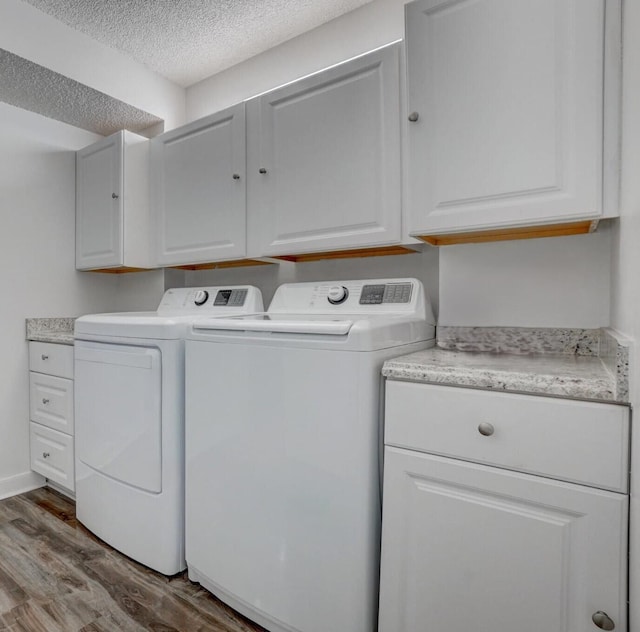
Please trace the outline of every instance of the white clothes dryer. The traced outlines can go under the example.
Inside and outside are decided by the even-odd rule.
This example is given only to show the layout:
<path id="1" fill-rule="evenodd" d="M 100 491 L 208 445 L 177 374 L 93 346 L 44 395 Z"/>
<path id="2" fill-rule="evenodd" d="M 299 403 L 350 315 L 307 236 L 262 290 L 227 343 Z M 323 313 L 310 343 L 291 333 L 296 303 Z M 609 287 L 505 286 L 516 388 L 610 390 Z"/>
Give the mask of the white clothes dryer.
<path id="1" fill-rule="evenodd" d="M 186 342 L 186 556 L 189 575 L 231 606 L 273 632 L 371 632 L 376 629 L 381 515 L 382 365 L 386 359 L 434 345 L 435 323 L 421 283 L 414 279 L 287 284 L 279 287 L 265 314 L 195 321 Z"/>
<path id="2" fill-rule="evenodd" d="M 254 286 L 171 289 L 165 292 L 157 311 L 85 315 L 75 322 L 75 437 L 77 518 L 91 531 L 113 547 L 137 561 L 168 576 L 185 569 L 184 540 L 184 338 L 194 317 L 260 312 L 263 308 L 261 294 Z"/>

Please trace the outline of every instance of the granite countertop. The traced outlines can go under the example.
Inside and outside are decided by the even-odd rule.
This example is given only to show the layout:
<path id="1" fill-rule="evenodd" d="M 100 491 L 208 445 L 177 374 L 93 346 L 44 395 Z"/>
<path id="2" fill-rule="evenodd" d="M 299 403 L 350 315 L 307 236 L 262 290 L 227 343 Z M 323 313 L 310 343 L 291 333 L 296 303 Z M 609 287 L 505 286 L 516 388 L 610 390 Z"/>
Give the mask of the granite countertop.
<path id="1" fill-rule="evenodd" d="M 75 318 L 32 318 L 26 320 L 26 339 L 32 341 L 47 342 L 51 343 L 73 345 L 74 343 L 74 324 Z"/>
<path id="2" fill-rule="evenodd" d="M 502 341 L 500 347 L 507 351 L 492 351 L 485 338 L 476 347 L 468 337 L 458 345 L 447 334 L 438 339 L 438 346 L 389 360 L 384 364 L 383 374 L 387 379 L 486 389 L 618 403 L 628 403 L 628 346 L 618 340 L 611 341 L 609 330 L 602 330 L 601 338 L 589 337 L 590 345 L 584 345 L 585 337 L 581 337 L 582 349 L 566 349 L 566 336 L 563 340 L 564 347 L 560 349 L 555 343 L 546 345 L 547 352 L 540 352 L 539 338 L 532 347 L 528 347 L 526 332 L 518 330 L 518 349 L 512 349 Z"/>

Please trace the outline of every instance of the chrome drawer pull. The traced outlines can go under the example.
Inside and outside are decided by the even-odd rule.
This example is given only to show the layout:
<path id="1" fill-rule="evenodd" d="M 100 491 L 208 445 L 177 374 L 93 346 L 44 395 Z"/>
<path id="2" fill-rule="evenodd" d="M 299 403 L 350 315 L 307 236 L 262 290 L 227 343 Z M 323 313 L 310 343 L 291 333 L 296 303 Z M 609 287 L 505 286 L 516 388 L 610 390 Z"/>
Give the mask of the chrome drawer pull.
<path id="1" fill-rule="evenodd" d="M 47 404 L 49 403 L 50 399 L 46 398 L 42 398 L 42 403 L 46 405 Z"/>
<path id="2" fill-rule="evenodd" d="M 495 430 L 494 426 L 491 424 L 487 422 L 483 422 L 479 424 L 478 429 L 479 433 L 484 436 L 490 436 L 494 434 Z"/>
<path id="3" fill-rule="evenodd" d="M 43 452 L 43 458 L 45 458 L 45 459 L 49 457 L 50 457 L 50 453 L 48 452 Z"/>
<path id="4" fill-rule="evenodd" d="M 615 624 L 611 618 L 603 611 L 596 611 L 592 616 L 592 620 L 595 625 L 599 628 L 606 631 L 610 631 L 615 629 Z"/>
<path id="5" fill-rule="evenodd" d="M 49 359 L 49 356 L 45 354 L 42 354 L 41 357 L 42 360 L 45 361 Z"/>

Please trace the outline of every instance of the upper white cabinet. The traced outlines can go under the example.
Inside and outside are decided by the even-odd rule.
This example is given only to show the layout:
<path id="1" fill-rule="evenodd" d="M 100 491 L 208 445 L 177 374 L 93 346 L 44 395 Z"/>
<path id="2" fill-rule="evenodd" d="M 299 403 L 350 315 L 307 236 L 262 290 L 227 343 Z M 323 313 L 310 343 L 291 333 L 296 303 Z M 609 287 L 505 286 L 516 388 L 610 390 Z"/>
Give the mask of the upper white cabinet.
<path id="1" fill-rule="evenodd" d="M 246 253 L 245 123 L 245 105 L 240 104 L 154 138 L 151 142 L 151 196 L 156 228 L 156 260 L 159 265 L 174 265 L 243 258 Z"/>
<path id="2" fill-rule="evenodd" d="M 81 270 L 102 269 L 150 268 L 150 254 L 148 208 L 148 139 L 127 131 L 120 131 L 77 152 L 76 157 L 76 268 Z"/>
<path id="3" fill-rule="evenodd" d="M 608 178 L 617 174 L 615 118 L 618 93 L 620 0 L 419 0 L 406 5 L 406 35 L 408 78 L 408 105 L 404 115 L 408 144 L 406 189 L 410 231 L 414 236 L 575 222 L 617 214 L 613 191 L 608 191 Z"/>
<path id="4" fill-rule="evenodd" d="M 252 256 L 283 255 L 399 243 L 401 236 L 400 103 L 400 58 L 398 45 L 392 45 L 292 83 L 247 102 L 248 190 L 248 248 Z"/>

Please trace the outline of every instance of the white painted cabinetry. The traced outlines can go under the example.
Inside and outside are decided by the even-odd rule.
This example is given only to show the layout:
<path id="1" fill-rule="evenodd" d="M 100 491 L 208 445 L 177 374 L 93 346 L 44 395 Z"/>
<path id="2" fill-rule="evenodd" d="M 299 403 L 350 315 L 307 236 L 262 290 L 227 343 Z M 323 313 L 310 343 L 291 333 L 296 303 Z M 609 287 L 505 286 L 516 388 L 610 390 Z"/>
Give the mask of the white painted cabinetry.
<path id="1" fill-rule="evenodd" d="M 390 381 L 387 385 L 380 611 L 379 632 L 465 631 L 573 632 L 606 629 L 626 630 L 628 478 L 610 474 L 628 466 L 628 412 L 626 407 Z M 564 481 L 568 480 L 588 480 L 589 486 Z M 582 416 L 586 427 L 578 426 Z"/>
<path id="2" fill-rule="evenodd" d="M 620 0 L 417 0 L 406 6 L 406 39 L 408 72 L 407 139 L 407 164 L 406 195 L 411 235 L 427 235 L 578 222 L 617 214 L 616 190 L 617 158 L 616 121 L 619 95 L 620 43 Z"/>
<path id="3" fill-rule="evenodd" d="M 246 254 L 245 105 L 240 104 L 161 135 L 151 140 L 151 198 L 155 216 L 156 260 L 158 265 L 175 265 L 244 258 Z"/>
<path id="4" fill-rule="evenodd" d="M 55 344 L 31 341 L 29 345 L 30 367 L 30 439 L 31 469 L 39 473 L 55 484 L 72 493 L 75 489 L 74 466 L 74 416 L 73 347 L 69 345 Z"/>
<path id="5" fill-rule="evenodd" d="M 249 250 L 254 256 L 281 255 L 395 244 L 401 240 L 401 213 L 399 45 L 392 45 L 292 83 L 247 102 Z"/>
<path id="6" fill-rule="evenodd" d="M 77 152 L 76 157 L 76 268 L 81 270 L 106 269 L 150 268 L 149 210 L 148 203 L 148 139 L 127 131 L 120 131 Z"/>

